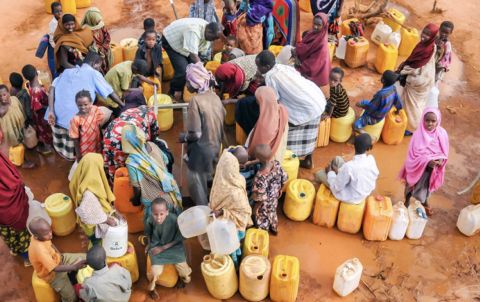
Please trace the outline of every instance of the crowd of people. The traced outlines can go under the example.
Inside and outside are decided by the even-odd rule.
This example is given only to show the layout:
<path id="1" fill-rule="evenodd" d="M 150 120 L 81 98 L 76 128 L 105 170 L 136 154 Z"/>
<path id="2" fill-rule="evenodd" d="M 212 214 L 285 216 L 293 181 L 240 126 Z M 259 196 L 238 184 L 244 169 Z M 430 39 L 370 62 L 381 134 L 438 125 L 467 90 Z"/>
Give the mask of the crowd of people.
<path id="1" fill-rule="evenodd" d="M 160 85 L 164 73 L 162 51 L 166 52 L 174 70 L 169 93 L 175 102 L 182 102 L 185 88 L 194 95 L 188 105 L 187 129 L 178 139 L 188 147 L 185 158 L 174 158 L 187 164 L 187 183 L 191 198 L 196 205 L 208 205 L 215 216 L 235 222 L 240 240 L 244 238 L 246 229 L 252 226 L 266 230 L 275 236 L 278 232 L 277 206 L 288 177 L 281 164 L 287 149 L 301 158 L 300 167 L 311 170 L 321 120 L 346 117 L 350 106 L 348 92 L 342 85 L 344 70 L 331 66 L 328 44 L 337 34 L 342 1 L 331 1 L 333 6 L 317 7 L 311 28 L 288 49 L 287 61 L 283 62 L 267 49 L 273 43 L 291 44 L 295 32 L 278 30 L 271 0 L 224 1 L 223 17 L 217 16 L 213 0 L 197 0 L 191 6 L 188 18 L 179 19 L 165 26 L 162 33 L 156 32 L 154 19 L 146 19 L 135 58 L 113 66 L 110 35 L 98 8 L 88 8 L 80 23 L 72 14 L 63 14 L 61 3 L 53 2 L 51 6 L 53 17 L 49 25 L 49 33 L 42 39 L 37 55 L 41 57 L 46 50 L 53 81 L 48 91 L 42 84 L 36 68 L 29 64 L 10 75 L 11 88 L 0 84 L 0 234 L 13 254 L 22 256 L 26 265 L 32 265 L 39 278 L 48 282 L 64 301 L 114 301 L 127 301 L 131 291 L 131 277 L 124 268 L 107 266 L 105 252 L 98 243 L 120 216 L 113 206 L 112 182 L 117 168 L 126 167 L 133 190 L 132 206 L 144 206 L 145 236 L 141 238 L 152 264 L 152 276 L 148 291 L 156 298 L 155 283 L 166 264 L 175 264 L 182 285 L 189 282 L 192 270 L 186 261 L 183 239 L 177 224 L 177 216 L 183 211 L 182 194 L 172 173 L 174 157 L 162 137 L 155 112 L 146 103 L 142 85 Z M 367 154 L 372 148 L 372 138 L 362 129 L 383 120 L 389 111 L 405 110 L 408 117 L 406 136 L 412 135 L 400 177 L 405 183 L 405 204 L 413 198 L 422 202 L 428 215 L 433 215 L 428 199 L 443 183 L 449 148 L 448 134 L 441 126 L 441 111 L 426 106 L 429 91 L 449 69 L 452 48 L 448 38 L 455 26 L 446 20 L 440 27 L 430 23 L 422 30 L 420 42 L 396 71 L 386 70 L 381 77 L 382 88 L 370 99 L 355 104 L 364 111 L 353 124 L 355 156 L 350 162 L 337 155 L 325 168 L 315 173 L 316 181 L 327 186 L 339 201 L 358 204 L 374 191 L 379 173 L 374 156 Z M 60 253 L 52 242 L 52 230 L 47 220 L 36 216 L 27 223 L 31 196 L 17 169 L 9 159 L 8 149 L 23 143 L 25 128 L 34 127 L 39 143 L 35 150 L 47 157 L 54 151 L 64 159 L 76 162 L 69 187 L 80 227 L 93 247 L 85 254 Z M 227 146 L 224 125 L 227 104 L 235 104 L 235 120 L 248 137 L 243 146 Z M 225 42 L 220 65 L 213 75 L 203 63 L 213 59 L 212 42 L 219 39 Z M 74 288 L 67 275 L 87 265 L 94 269 L 94 275 L 86 280 L 82 288 Z M 28 154 L 22 168 L 35 168 Z M 237 265 L 241 255 L 240 249 L 230 255 Z M 329 97 L 325 96 L 321 88 L 329 88 Z"/>

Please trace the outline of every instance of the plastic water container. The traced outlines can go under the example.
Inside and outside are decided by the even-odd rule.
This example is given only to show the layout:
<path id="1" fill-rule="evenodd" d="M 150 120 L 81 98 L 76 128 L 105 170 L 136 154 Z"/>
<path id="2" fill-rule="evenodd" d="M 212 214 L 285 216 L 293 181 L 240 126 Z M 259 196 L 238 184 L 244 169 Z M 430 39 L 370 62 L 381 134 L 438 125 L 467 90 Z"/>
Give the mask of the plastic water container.
<path id="1" fill-rule="evenodd" d="M 360 204 L 350 204 L 341 202 L 338 214 L 337 222 L 337 226 L 339 230 L 348 233 L 355 234 L 361 229 L 364 213 L 366 203 L 364 199 Z"/>
<path id="2" fill-rule="evenodd" d="M 206 63 L 205 68 L 213 74 L 215 74 L 215 73 L 217 69 L 221 64 L 220 62 L 214 61 L 210 61 Z"/>
<path id="3" fill-rule="evenodd" d="M 77 271 L 76 278 L 78 284 L 83 284 L 85 280 L 86 279 L 92 276 L 94 270 L 88 265 L 83 268 Z"/>
<path id="4" fill-rule="evenodd" d="M 33 199 L 33 197 L 28 199 L 30 200 L 28 202 L 29 206 L 29 211 L 27 220 L 26 224 L 27 228 L 28 228 L 31 221 L 36 218 L 42 218 L 47 221 L 51 226 L 52 222 L 52 221 L 45 209 L 45 204 Z"/>
<path id="5" fill-rule="evenodd" d="M 392 222 L 393 210 L 391 200 L 389 197 L 379 196 L 374 197 L 370 195 L 367 199 L 367 203 L 363 225 L 363 232 L 364 236 L 367 240 L 374 241 L 384 241 L 387 239 Z"/>
<path id="6" fill-rule="evenodd" d="M 347 45 L 345 57 L 345 64 L 351 68 L 355 68 L 360 67 L 366 65 L 369 47 L 369 43 L 367 39 L 363 37 L 358 37 L 347 40 Z"/>
<path id="7" fill-rule="evenodd" d="M 113 60 L 112 67 L 124 61 L 123 54 L 123 48 L 119 45 L 111 42 L 110 47 L 113 56 Z"/>
<path id="8" fill-rule="evenodd" d="M 284 154 L 284 158 L 281 164 L 282 168 L 284 169 L 288 176 L 288 179 L 284 186 L 284 191 L 290 182 L 298 178 L 298 174 L 300 162 L 298 157 L 290 150 L 286 150 Z"/>
<path id="9" fill-rule="evenodd" d="M 76 8 L 80 9 L 83 8 L 87 8 L 91 6 L 91 0 L 76 0 Z"/>
<path id="10" fill-rule="evenodd" d="M 149 83 L 142 82 L 141 87 L 142 85 L 143 91 L 143 95 L 144 93 L 145 100 L 149 101 L 152 96 L 154 95 L 154 89 L 153 85 L 147 84 Z M 152 81 L 156 84 L 157 88 L 157 95 L 161 94 L 161 83 L 158 78 L 154 77 L 148 77 L 148 79 Z"/>
<path id="11" fill-rule="evenodd" d="M 341 118 L 331 118 L 330 135 L 330 140 L 339 143 L 343 143 L 347 141 L 351 136 L 353 131 L 352 127 L 355 120 L 355 114 L 354 109 L 350 107 L 348 111 L 347 115 Z"/>
<path id="12" fill-rule="evenodd" d="M 43 87 L 48 90 L 51 85 L 52 80 L 51 77 L 51 73 L 45 71 L 39 70 L 37 71 L 38 77 L 38 79 Z"/>
<path id="13" fill-rule="evenodd" d="M 298 3 L 300 10 L 308 13 L 312 13 L 311 2 L 308 0 L 300 0 Z"/>
<path id="14" fill-rule="evenodd" d="M 277 56 L 276 58 L 276 62 L 280 64 L 293 66 L 294 64 L 294 59 L 292 58 L 292 54 L 291 52 L 294 47 L 293 47 L 290 45 L 285 45 Z"/>
<path id="15" fill-rule="evenodd" d="M 47 14 L 51 14 L 52 13 L 51 8 L 51 4 L 56 1 L 54 0 L 44 0 L 44 7 L 45 11 Z"/>
<path id="16" fill-rule="evenodd" d="M 156 283 L 158 285 L 165 287 L 170 288 L 174 287 L 177 283 L 179 277 L 175 265 L 171 264 L 167 264 L 163 266 L 163 273 L 157 278 Z M 147 278 L 149 281 L 153 280 L 153 276 L 151 270 L 151 261 L 149 256 L 147 256 L 146 268 L 147 274 Z"/>
<path id="17" fill-rule="evenodd" d="M 174 75 L 174 71 L 173 66 L 168 55 L 166 51 L 162 51 L 162 55 L 163 73 L 162 80 L 164 81 L 168 81 L 172 80 Z"/>
<path id="18" fill-rule="evenodd" d="M 268 258 L 269 252 L 269 235 L 268 231 L 261 229 L 251 228 L 246 231 L 246 234 L 243 246 L 243 256 L 254 255 L 262 255 Z"/>
<path id="19" fill-rule="evenodd" d="M 381 43 L 377 49 L 375 63 L 375 68 L 379 74 L 383 74 L 387 70 L 395 70 L 397 62 L 398 56 L 398 49 L 391 44 L 385 44 Z"/>
<path id="20" fill-rule="evenodd" d="M 372 143 L 375 143 L 380 139 L 384 124 L 385 124 L 385 118 L 379 122 L 373 125 L 368 125 L 363 128 L 364 131 L 369 134 L 372 140 Z"/>
<path id="21" fill-rule="evenodd" d="M 386 11 L 390 13 L 391 17 L 384 17 L 383 20 L 388 26 L 392 28 L 393 31 L 396 31 L 400 29 L 402 24 L 404 23 L 406 18 L 405 15 L 398 10 L 394 8 L 391 8 Z"/>
<path id="22" fill-rule="evenodd" d="M 292 220 L 297 221 L 304 221 L 309 217 L 312 210 L 313 205 L 313 201 L 315 197 L 315 188 L 313 184 L 309 181 L 304 179 L 297 179 L 290 182 L 287 187 L 285 200 L 283 209 L 287 217 Z"/>
<path id="23" fill-rule="evenodd" d="M 336 199 L 328 188 L 323 184 L 321 184 L 316 195 L 316 199 L 315 206 L 313 214 L 313 223 L 320 226 L 324 226 L 330 228 L 334 227 L 336 222 L 338 210 L 340 205 L 340 201 Z"/>
<path id="24" fill-rule="evenodd" d="M 335 276 L 333 287 L 334 290 L 339 296 L 344 297 L 348 295 L 354 291 L 359 285 L 363 270 L 363 266 L 357 257 L 346 261 L 338 267 L 336 271 Z"/>
<path id="25" fill-rule="evenodd" d="M 240 266 L 239 281 L 239 290 L 241 295 L 248 301 L 263 301 L 269 294 L 269 286 L 271 270 L 271 266 L 267 257 L 260 255 L 249 255 L 243 259 Z"/>
<path id="26" fill-rule="evenodd" d="M 133 213 L 125 213 L 123 214 L 125 217 L 127 221 L 128 227 L 128 233 L 133 234 L 141 232 L 144 230 L 144 210 L 142 206 L 138 207 L 141 209 L 139 212 Z"/>
<path id="27" fill-rule="evenodd" d="M 184 238 L 190 238 L 204 234 L 207 232 L 207 227 L 210 221 L 210 215 L 212 211 L 208 206 L 194 206 L 184 211 L 178 216 L 177 220 L 179 227 L 181 233 Z"/>
<path id="28" fill-rule="evenodd" d="M 283 46 L 279 45 L 273 45 L 269 46 L 268 50 L 274 54 L 275 56 L 276 57 L 277 57 L 283 48 Z M 301 4 L 301 1 L 300 2 Z"/>
<path id="29" fill-rule="evenodd" d="M 402 240 L 406 233 L 409 223 L 408 211 L 403 202 L 399 201 L 393 207 L 392 224 L 389 233 L 389 240 Z"/>
<path id="30" fill-rule="evenodd" d="M 37 275 L 35 271 L 34 271 L 32 275 L 32 286 L 36 300 L 38 302 L 60 302 L 60 297 L 51 286 L 51 285 L 42 279 L 40 279 Z"/>
<path id="31" fill-rule="evenodd" d="M 317 142 L 317 147 L 324 147 L 328 145 L 329 143 L 331 120 L 332 119 L 328 118 L 320 122 L 318 133 Z"/>
<path id="32" fill-rule="evenodd" d="M 398 115 L 394 113 L 397 110 L 393 107 L 389 112 L 385 118 L 385 123 L 382 132 L 381 136 L 384 143 L 388 145 L 393 145 L 400 144 L 403 140 L 405 131 L 408 123 L 408 119 L 405 110 L 402 109 Z"/>
<path id="33" fill-rule="evenodd" d="M 174 122 L 174 118 L 173 109 L 158 109 L 157 116 L 157 120 L 160 131 L 166 131 L 170 130 L 173 126 Z M 173 102 L 170 96 L 165 94 L 158 94 L 157 99 L 158 105 L 162 105 L 173 104 Z M 148 100 L 148 106 L 154 108 L 155 102 L 155 97 L 152 95 Z"/>
<path id="34" fill-rule="evenodd" d="M 12 147 L 9 148 L 9 160 L 16 166 L 22 166 L 24 162 L 25 152 L 25 148 L 23 144 L 19 144 L 19 145 Z"/>
<path id="35" fill-rule="evenodd" d="M 439 90 L 437 86 L 436 88 L 435 84 L 430 90 L 429 94 L 428 95 L 428 99 L 426 107 L 437 108 L 438 108 Z"/>
<path id="36" fill-rule="evenodd" d="M 207 251 L 211 251 L 211 249 L 210 244 L 208 238 L 208 236 L 205 232 L 205 234 L 200 235 L 197 237 L 201 247 L 205 250 Z"/>
<path id="37" fill-rule="evenodd" d="M 469 236 L 473 236 L 480 231 L 480 205 L 470 205 L 461 210 L 457 222 L 457 227 L 464 235 Z"/>
<path id="38" fill-rule="evenodd" d="M 240 246 L 237 230 L 235 224 L 231 220 L 225 219 L 218 219 L 214 218 L 212 222 L 207 226 L 207 233 L 212 253 L 219 255 L 228 255 L 232 253 L 237 250 Z"/>
<path id="39" fill-rule="evenodd" d="M 75 15 L 77 11 L 76 8 L 76 1 L 74 0 L 62 0 L 59 2 L 61 2 L 63 14 L 70 14 Z"/>
<path id="40" fill-rule="evenodd" d="M 245 132 L 241 126 L 237 123 L 235 125 L 235 140 L 237 145 L 241 145 L 243 146 L 246 142 L 247 136 L 245 133 Z"/>
<path id="41" fill-rule="evenodd" d="M 201 270 L 209 293 L 216 299 L 223 300 L 231 298 L 238 290 L 238 280 L 233 261 L 229 255 L 221 255 L 211 254 L 203 257 L 203 261 L 201 264 Z"/>
<path id="42" fill-rule="evenodd" d="M 102 245 L 106 252 L 107 257 L 112 257 L 114 258 L 123 256 L 127 252 L 128 244 L 128 226 L 126 221 L 122 219 L 118 220 L 117 218 L 117 226 L 109 226 L 108 230 L 105 235 L 102 241 Z"/>
<path id="43" fill-rule="evenodd" d="M 328 44 L 329 48 L 330 62 L 334 61 L 333 60 L 334 55 L 336 50 L 336 43 L 334 42 L 329 42 Z"/>
<path id="44" fill-rule="evenodd" d="M 129 241 L 128 246 L 127 253 L 124 255 L 120 257 L 107 257 L 107 264 L 116 263 L 118 264 L 129 271 L 131 276 L 132 282 L 132 283 L 136 282 L 139 278 L 139 272 L 137 259 L 135 251 L 133 244 Z"/>
<path id="45" fill-rule="evenodd" d="M 130 201 L 134 194 L 133 191 L 133 187 L 131 186 L 128 171 L 126 167 L 121 167 L 116 170 L 114 175 L 113 188 L 113 192 L 115 196 L 115 200 L 114 204 L 116 209 L 123 214 L 132 213 L 137 213 L 142 211 L 142 206 L 134 206 Z"/>
<path id="46" fill-rule="evenodd" d="M 224 121 L 227 126 L 231 126 L 235 124 L 235 111 L 236 105 L 234 104 L 228 104 L 226 105 L 225 106 L 226 114 L 225 119 Z M 223 95 L 224 99 L 229 99 L 230 97 L 230 95 L 229 94 L 225 94 Z"/>
<path id="47" fill-rule="evenodd" d="M 387 40 L 386 43 L 393 46 L 398 49 L 399 45 L 400 47 L 401 39 L 401 35 L 399 31 L 394 31 L 396 32 L 393 32 L 389 35 Z"/>
<path id="48" fill-rule="evenodd" d="M 420 35 L 417 29 L 413 28 L 407 29 L 403 27 L 402 27 L 400 31 L 401 35 L 401 42 L 399 48 L 399 54 L 400 56 L 404 56 L 406 57 L 410 55 L 417 44 L 419 43 L 420 39 Z"/>
<path id="49" fill-rule="evenodd" d="M 134 61 L 136 52 L 138 48 L 138 40 L 134 38 L 127 38 L 120 41 L 120 44 L 123 50 L 123 57 L 125 61 Z"/>
<path id="50" fill-rule="evenodd" d="M 187 86 L 184 87 L 183 95 L 183 99 L 185 103 L 189 103 L 192 99 L 195 94 L 190 93 L 187 88 Z"/>
<path id="51" fill-rule="evenodd" d="M 375 27 L 374 31 L 372 32 L 371 39 L 375 44 L 379 45 L 387 42 L 390 34 L 392 33 L 392 29 L 387 25 L 384 22 L 380 21 Z"/>
<path id="52" fill-rule="evenodd" d="M 295 256 L 278 255 L 274 259 L 270 283 L 270 300 L 276 302 L 292 302 L 296 301 L 300 278 L 300 262 Z"/>
<path id="53" fill-rule="evenodd" d="M 335 51 L 335 57 L 342 60 L 345 59 L 347 44 L 347 42 L 344 35 L 339 40 L 338 46 L 337 47 Z"/>
<path id="54" fill-rule="evenodd" d="M 221 63 L 222 56 L 222 52 L 220 52 L 216 53 L 213 57 L 213 61 L 215 61 Z"/>
<path id="55" fill-rule="evenodd" d="M 48 214 L 52 220 L 52 227 L 53 233 L 57 236 L 66 236 L 70 234 L 75 230 L 76 224 L 76 216 L 74 211 L 73 204 L 72 200 L 67 195 L 60 193 L 56 193 L 51 195 L 45 200 L 45 204 L 46 210 Z"/>
<path id="56" fill-rule="evenodd" d="M 351 18 L 346 20 L 341 23 L 340 28 L 341 33 L 343 36 L 347 36 L 352 34 L 349 26 L 351 22 L 356 22 L 360 21 L 356 18 Z"/>
<path id="57" fill-rule="evenodd" d="M 409 220 L 409 224 L 407 229 L 406 236 L 410 239 L 420 239 L 423 234 L 426 225 L 428 221 L 425 210 L 423 206 L 420 201 L 414 199 L 414 202 L 411 201 L 408 208 Z"/>

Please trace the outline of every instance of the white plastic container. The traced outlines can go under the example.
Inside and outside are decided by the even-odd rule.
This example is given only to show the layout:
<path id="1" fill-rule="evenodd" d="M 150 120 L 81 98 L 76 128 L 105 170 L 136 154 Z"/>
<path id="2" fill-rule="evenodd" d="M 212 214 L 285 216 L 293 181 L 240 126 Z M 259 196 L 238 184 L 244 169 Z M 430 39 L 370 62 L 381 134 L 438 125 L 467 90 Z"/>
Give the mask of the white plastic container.
<path id="1" fill-rule="evenodd" d="M 292 58 L 292 48 L 295 48 L 290 45 L 285 45 L 287 46 L 284 46 L 276 58 L 276 62 L 280 64 L 287 65 L 293 65 L 294 61 Z"/>
<path id="2" fill-rule="evenodd" d="M 40 202 L 36 200 L 34 200 L 34 196 L 33 193 L 29 187 L 25 186 L 25 191 L 28 197 L 29 210 L 26 225 L 28 230 L 30 231 L 29 226 L 30 222 L 35 218 L 42 218 L 47 221 L 50 226 L 52 222 L 51 219 L 48 215 L 45 208 L 45 204 Z"/>
<path id="3" fill-rule="evenodd" d="M 480 231 L 480 204 L 476 205 L 470 205 L 461 210 L 457 222 L 457 227 L 464 235 L 468 236 L 472 236 L 476 234 L 476 233 Z"/>
<path id="4" fill-rule="evenodd" d="M 346 261 L 337 268 L 334 281 L 333 288 L 334 290 L 339 296 L 344 297 L 348 295 L 354 291 L 359 285 L 361 277 L 363 271 L 363 267 L 361 263 L 358 258 L 354 258 Z"/>
<path id="5" fill-rule="evenodd" d="M 387 44 L 390 44 L 394 46 L 398 49 L 399 46 L 401 42 L 401 36 L 400 32 L 396 31 L 398 32 L 393 32 L 389 35 L 387 40 Z"/>
<path id="6" fill-rule="evenodd" d="M 125 255 L 127 251 L 128 245 L 128 226 L 126 220 L 117 220 L 117 225 L 113 227 L 110 226 L 102 241 L 102 245 L 106 252 L 107 257 L 117 258 Z"/>
<path id="7" fill-rule="evenodd" d="M 389 233 L 389 240 L 402 240 L 406 233 L 409 223 L 408 211 L 403 202 L 399 200 L 393 207 L 393 211 L 392 222 L 391 227 Z"/>
<path id="8" fill-rule="evenodd" d="M 437 108 L 438 108 L 439 91 L 438 87 L 434 86 L 433 86 L 430 91 L 428 97 L 428 99 L 426 107 Z"/>
<path id="9" fill-rule="evenodd" d="M 409 224 L 407 229 L 406 236 L 410 239 L 419 239 L 422 235 L 426 225 L 428 221 L 425 210 L 423 206 L 420 201 L 414 200 L 414 202 L 411 202 L 408 208 Z"/>
<path id="10" fill-rule="evenodd" d="M 213 218 L 215 219 L 207 226 L 207 230 L 208 240 L 210 244 L 211 252 L 218 255 L 228 255 L 234 252 L 240 247 L 240 243 L 238 237 L 238 233 L 235 224 L 231 221 L 227 219 L 217 219 Z"/>
<path id="11" fill-rule="evenodd" d="M 345 36 L 343 36 L 339 39 L 339 43 L 336 49 L 335 56 L 339 59 L 345 59 L 346 50 L 347 44 L 347 40 L 346 42 Z"/>
<path id="12" fill-rule="evenodd" d="M 177 219 L 180 231 L 185 238 L 190 238 L 201 235 L 206 233 L 208 224 L 210 220 L 209 216 L 212 210 L 207 206 L 195 206 L 186 210 L 179 215 Z"/>
<path id="13" fill-rule="evenodd" d="M 373 32 L 372 33 L 371 38 L 372 42 L 373 42 L 378 45 L 383 43 L 387 43 L 388 39 L 388 38 L 392 32 L 392 29 L 382 21 L 380 21 L 376 26 Z"/>
<path id="14" fill-rule="evenodd" d="M 211 250 L 210 245 L 208 238 L 208 236 L 206 233 L 198 236 L 198 240 L 203 250 L 209 251 Z"/>

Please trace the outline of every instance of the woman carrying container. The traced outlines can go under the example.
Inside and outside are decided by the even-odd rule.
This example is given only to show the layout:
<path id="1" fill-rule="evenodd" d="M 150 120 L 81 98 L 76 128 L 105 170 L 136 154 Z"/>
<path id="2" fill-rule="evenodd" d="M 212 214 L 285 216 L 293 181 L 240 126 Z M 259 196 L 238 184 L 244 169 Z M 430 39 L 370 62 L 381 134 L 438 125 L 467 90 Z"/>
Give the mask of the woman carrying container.
<path id="1" fill-rule="evenodd" d="M 255 80 L 256 79 L 257 67 L 255 63 L 255 55 L 250 55 L 238 58 L 225 63 L 219 66 L 215 73 L 216 80 L 221 88 L 222 94 L 227 93 L 233 98 L 242 93 L 253 95 L 258 85 Z"/>
<path id="2" fill-rule="evenodd" d="M 101 68 L 102 73 L 105 75 L 108 71 L 110 67 L 111 63 L 113 59 L 110 47 L 111 38 L 109 32 L 106 27 L 104 23 L 103 18 L 99 9 L 95 7 L 91 7 L 85 14 L 81 23 L 82 28 L 85 29 L 86 28 L 91 30 L 93 35 L 94 43 L 96 49 L 98 53 L 102 58 L 103 62 Z"/>
<path id="3" fill-rule="evenodd" d="M 448 159 L 449 149 L 449 138 L 445 129 L 441 127 L 441 112 L 436 108 L 427 108 L 423 113 L 422 121 L 419 127 L 414 133 L 410 142 L 406 160 L 400 174 L 400 178 L 405 182 L 405 205 L 408 207 L 412 197 L 419 201 L 424 205 L 427 215 L 431 216 L 433 212 L 428 203 L 428 199 L 433 191 L 439 190 L 444 181 L 445 167 Z"/>

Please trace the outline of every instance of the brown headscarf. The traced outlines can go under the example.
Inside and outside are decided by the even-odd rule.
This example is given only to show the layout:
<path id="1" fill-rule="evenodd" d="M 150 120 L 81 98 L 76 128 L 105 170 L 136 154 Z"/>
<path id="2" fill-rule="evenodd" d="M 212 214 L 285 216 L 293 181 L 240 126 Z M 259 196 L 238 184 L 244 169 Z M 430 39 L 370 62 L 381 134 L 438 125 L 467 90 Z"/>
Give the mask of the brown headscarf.
<path id="1" fill-rule="evenodd" d="M 259 108 L 260 114 L 255 127 L 252 132 L 248 148 L 248 152 L 250 157 L 254 156 L 255 147 L 260 144 L 268 144 L 271 148 L 273 154 L 275 154 L 281 143 L 288 119 L 288 113 L 285 107 L 277 102 L 275 93 L 273 89 L 269 87 L 264 86 L 257 89 L 255 95 Z"/>

